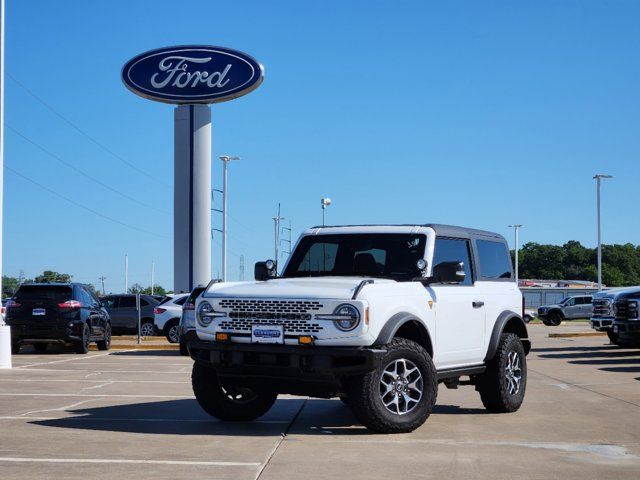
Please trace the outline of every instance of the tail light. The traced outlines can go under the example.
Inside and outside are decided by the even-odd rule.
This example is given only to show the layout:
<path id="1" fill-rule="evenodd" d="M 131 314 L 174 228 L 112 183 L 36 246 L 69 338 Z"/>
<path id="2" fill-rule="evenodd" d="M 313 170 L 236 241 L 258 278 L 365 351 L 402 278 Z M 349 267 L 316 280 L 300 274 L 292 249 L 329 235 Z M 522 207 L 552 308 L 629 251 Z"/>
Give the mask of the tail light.
<path id="1" fill-rule="evenodd" d="M 6 308 L 16 308 L 21 306 L 21 304 L 20 303 L 15 301 L 16 300 L 8 300 L 6 304 Z"/>
<path id="2" fill-rule="evenodd" d="M 156 307 L 155 309 L 154 307 L 154 314 L 156 314 L 156 315 L 164 313 L 167 310 L 164 308 L 160 308 Z"/>
<path id="3" fill-rule="evenodd" d="M 188 310 L 195 310 L 195 304 L 191 303 L 185 303 L 183 306 L 183 311 Z"/>
<path id="4" fill-rule="evenodd" d="M 60 303 L 58 303 L 58 307 L 64 309 L 75 309 L 80 308 L 83 306 L 81 302 L 74 300 L 70 300 Z"/>

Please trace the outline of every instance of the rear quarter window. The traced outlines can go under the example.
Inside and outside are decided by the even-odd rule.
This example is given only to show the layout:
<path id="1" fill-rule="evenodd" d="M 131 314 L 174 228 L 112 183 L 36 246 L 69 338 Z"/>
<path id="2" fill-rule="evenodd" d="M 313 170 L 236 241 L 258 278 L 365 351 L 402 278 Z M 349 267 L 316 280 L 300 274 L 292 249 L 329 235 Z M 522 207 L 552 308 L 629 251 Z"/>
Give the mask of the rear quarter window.
<path id="1" fill-rule="evenodd" d="M 505 243 L 501 242 L 485 240 L 477 240 L 476 243 L 479 265 L 480 277 L 486 280 L 507 280 L 512 278 L 512 272 L 511 261 L 507 247 Z"/>

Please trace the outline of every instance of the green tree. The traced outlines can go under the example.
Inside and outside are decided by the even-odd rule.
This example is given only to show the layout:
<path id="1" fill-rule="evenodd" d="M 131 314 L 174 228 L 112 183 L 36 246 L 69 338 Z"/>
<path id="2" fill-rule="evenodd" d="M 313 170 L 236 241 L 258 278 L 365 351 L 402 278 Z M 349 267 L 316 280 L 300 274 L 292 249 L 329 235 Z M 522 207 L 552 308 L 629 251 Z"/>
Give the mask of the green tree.
<path id="1" fill-rule="evenodd" d="M 41 275 L 39 275 L 34 278 L 35 283 L 67 283 L 72 281 L 72 275 L 60 273 L 53 271 L 47 270 Z"/>

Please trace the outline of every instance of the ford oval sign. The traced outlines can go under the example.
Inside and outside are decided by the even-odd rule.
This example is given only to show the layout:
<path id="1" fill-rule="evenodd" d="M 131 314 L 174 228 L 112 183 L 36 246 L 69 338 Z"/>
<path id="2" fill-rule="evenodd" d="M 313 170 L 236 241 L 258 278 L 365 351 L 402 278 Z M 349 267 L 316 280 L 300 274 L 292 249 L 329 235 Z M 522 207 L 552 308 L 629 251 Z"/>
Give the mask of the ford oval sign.
<path id="1" fill-rule="evenodd" d="M 210 46 L 178 46 L 153 50 L 137 56 L 129 61 L 122 70 L 122 79 L 126 86 L 136 94 L 149 99 L 167 103 L 179 104 L 214 103 L 230 100 L 246 94 L 258 87 L 262 82 L 264 69 L 254 58 L 241 52 L 226 48 Z"/>

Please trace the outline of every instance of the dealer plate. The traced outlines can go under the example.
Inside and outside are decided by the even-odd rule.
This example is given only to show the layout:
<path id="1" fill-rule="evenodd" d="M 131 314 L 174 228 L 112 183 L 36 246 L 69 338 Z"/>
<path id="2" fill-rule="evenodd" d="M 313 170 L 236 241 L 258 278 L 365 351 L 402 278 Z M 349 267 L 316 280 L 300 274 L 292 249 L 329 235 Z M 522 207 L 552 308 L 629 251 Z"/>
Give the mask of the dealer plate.
<path id="1" fill-rule="evenodd" d="M 42 316 L 46 315 L 46 309 L 42 308 L 34 308 L 32 311 L 32 315 L 35 316 Z"/>
<path id="2" fill-rule="evenodd" d="M 282 325 L 252 325 L 251 334 L 253 344 L 254 343 L 284 344 L 284 331 Z"/>

